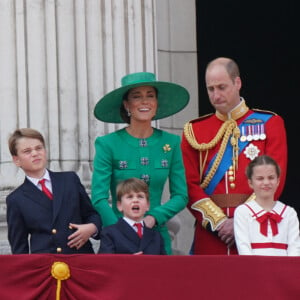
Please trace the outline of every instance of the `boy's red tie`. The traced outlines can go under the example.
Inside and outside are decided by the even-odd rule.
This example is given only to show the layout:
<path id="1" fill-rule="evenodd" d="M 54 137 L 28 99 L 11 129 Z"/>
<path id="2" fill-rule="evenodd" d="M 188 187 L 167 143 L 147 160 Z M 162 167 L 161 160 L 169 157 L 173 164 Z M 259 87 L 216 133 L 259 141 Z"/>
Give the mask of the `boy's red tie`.
<path id="1" fill-rule="evenodd" d="M 46 179 L 43 179 L 39 181 L 40 186 L 41 184 L 42 190 L 48 197 L 48 198 L 52 200 L 53 198 L 53 196 L 49 189 L 46 187 L 45 182 Z"/>
<path id="2" fill-rule="evenodd" d="M 142 231 L 142 224 L 140 223 L 135 223 L 134 226 L 137 227 L 137 233 L 140 238 L 141 238 L 143 234 Z"/>

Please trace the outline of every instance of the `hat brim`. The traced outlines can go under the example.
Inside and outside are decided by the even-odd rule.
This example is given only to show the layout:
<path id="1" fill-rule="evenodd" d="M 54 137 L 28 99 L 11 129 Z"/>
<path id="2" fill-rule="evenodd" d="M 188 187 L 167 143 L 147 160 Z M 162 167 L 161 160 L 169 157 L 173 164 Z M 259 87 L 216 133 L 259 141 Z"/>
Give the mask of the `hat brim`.
<path id="1" fill-rule="evenodd" d="M 177 84 L 168 82 L 159 81 L 151 82 L 145 82 L 124 86 L 112 91 L 99 100 L 94 109 L 94 114 L 97 119 L 104 122 L 113 123 L 125 123 L 120 114 L 120 108 L 122 104 L 124 94 L 129 90 L 136 87 L 143 86 L 151 86 L 155 87 L 158 91 L 158 106 L 156 114 L 153 120 L 156 120 L 168 117 L 182 110 L 188 104 L 190 96 L 188 91 L 183 87 Z"/>

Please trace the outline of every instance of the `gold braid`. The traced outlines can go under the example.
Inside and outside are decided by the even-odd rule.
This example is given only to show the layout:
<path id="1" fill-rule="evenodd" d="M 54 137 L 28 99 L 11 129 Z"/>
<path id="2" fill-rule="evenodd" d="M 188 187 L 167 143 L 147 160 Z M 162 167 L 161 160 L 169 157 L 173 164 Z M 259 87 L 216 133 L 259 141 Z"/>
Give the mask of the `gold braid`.
<path id="1" fill-rule="evenodd" d="M 200 151 L 206 151 L 216 146 L 218 142 L 222 139 L 221 145 L 215 160 L 209 171 L 204 179 L 201 184 L 201 188 L 206 188 L 215 174 L 218 167 L 223 157 L 225 149 L 231 135 L 230 141 L 233 147 L 233 159 L 234 169 L 237 168 L 238 152 L 238 139 L 240 135 L 240 131 L 235 120 L 231 119 L 225 121 L 219 130 L 214 138 L 208 143 L 203 143 L 199 144 L 196 140 L 193 130 L 191 122 L 186 123 L 184 127 L 184 134 L 189 144 L 195 149 Z"/>

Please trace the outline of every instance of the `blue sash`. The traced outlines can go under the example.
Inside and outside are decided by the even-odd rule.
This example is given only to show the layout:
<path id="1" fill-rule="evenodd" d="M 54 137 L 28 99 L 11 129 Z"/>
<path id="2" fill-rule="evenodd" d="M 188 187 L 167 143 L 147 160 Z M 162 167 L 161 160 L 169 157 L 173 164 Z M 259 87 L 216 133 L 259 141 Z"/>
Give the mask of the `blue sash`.
<path id="1" fill-rule="evenodd" d="M 208 195 L 211 195 L 214 191 L 216 187 L 223 177 L 226 172 L 232 164 L 232 154 L 233 148 L 230 142 L 228 142 L 221 161 L 219 166 L 216 172 L 208 185 L 204 190 Z M 255 112 L 251 114 L 239 125 L 240 132 L 241 130 L 242 125 L 246 120 L 254 118 L 261 120 L 265 123 L 272 117 L 272 114 L 267 114 Z M 249 141 L 242 142 L 239 138 L 238 144 L 239 150 L 239 155 L 249 143 Z M 208 170 L 205 175 L 207 175 L 207 174 L 216 159 L 217 153 L 210 162 L 208 166 Z"/>

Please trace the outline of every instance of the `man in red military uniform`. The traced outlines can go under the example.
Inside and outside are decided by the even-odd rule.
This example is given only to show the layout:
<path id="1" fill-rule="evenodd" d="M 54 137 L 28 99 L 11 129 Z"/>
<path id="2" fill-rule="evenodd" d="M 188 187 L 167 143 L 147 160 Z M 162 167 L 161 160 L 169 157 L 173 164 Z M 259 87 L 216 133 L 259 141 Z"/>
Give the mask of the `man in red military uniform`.
<path id="1" fill-rule="evenodd" d="M 287 146 L 285 125 L 283 119 L 277 114 L 267 111 L 248 109 L 244 99 L 240 97 L 240 90 L 242 85 L 238 65 L 232 59 L 220 57 L 210 62 L 207 66 L 205 80 L 210 101 L 216 112 L 191 121 L 185 124 L 182 140 L 182 150 L 186 173 L 189 197 L 188 208 L 196 219 L 194 238 L 191 254 L 238 254 L 234 243 L 233 220 L 233 214 L 236 207 L 255 196 L 249 187 L 245 173 L 245 169 L 249 162 L 259 155 L 266 154 L 276 160 L 281 169 L 280 184 L 275 195 L 278 200 L 284 186 L 287 166 Z"/>

